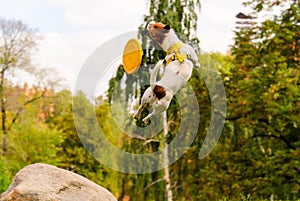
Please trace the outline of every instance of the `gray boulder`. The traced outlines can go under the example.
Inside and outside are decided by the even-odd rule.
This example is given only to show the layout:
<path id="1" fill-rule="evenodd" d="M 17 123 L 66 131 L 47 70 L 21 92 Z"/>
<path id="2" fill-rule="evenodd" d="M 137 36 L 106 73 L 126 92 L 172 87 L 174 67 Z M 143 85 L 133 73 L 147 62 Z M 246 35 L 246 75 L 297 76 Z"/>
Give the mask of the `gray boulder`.
<path id="1" fill-rule="evenodd" d="M 0 201 L 117 201 L 117 199 L 106 189 L 75 173 L 49 165 L 36 163 L 32 165 L 27 166 L 18 172 L 15 176 L 13 181 L 7 191 L 0 195 Z"/>

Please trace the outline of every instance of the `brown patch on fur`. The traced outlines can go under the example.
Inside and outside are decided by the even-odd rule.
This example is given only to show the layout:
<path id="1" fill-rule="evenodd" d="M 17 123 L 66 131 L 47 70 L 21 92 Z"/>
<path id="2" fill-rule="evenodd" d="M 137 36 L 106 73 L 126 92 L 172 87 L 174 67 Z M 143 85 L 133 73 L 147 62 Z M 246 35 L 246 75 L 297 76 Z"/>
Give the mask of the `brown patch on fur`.
<path id="1" fill-rule="evenodd" d="M 156 84 L 153 90 L 153 91 L 155 95 L 159 100 L 166 96 L 166 92 L 164 88 L 164 87 L 157 85 Z"/>
<path id="2" fill-rule="evenodd" d="M 165 29 L 164 28 L 165 26 L 166 25 L 160 22 L 157 22 L 153 24 L 153 28 Z"/>

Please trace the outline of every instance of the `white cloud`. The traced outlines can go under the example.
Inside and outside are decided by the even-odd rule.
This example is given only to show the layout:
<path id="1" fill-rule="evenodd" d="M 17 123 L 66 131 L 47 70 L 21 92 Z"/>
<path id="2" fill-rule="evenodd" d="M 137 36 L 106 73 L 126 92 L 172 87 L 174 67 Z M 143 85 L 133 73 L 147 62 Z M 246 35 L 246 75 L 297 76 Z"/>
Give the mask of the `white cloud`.
<path id="1" fill-rule="evenodd" d="M 40 50 L 37 55 L 38 61 L 42 66 L 56 67 L 59 71 L 68 81 L 71 88 L 73 87 L 76 80 L 77 75 L 79 72 L 81 67 L 90 54 L 100 45 L 103 43 L 103 38 L 97 37 L 101 34 L 105 37 L 105 34 L 101 33 L 80 32 L 78 33 L 73 33 L 65 34 L 59 33 L 49 33 L 45 34 L 44 39 L 41 43 Z M 110 37 L 107 33 L 106 37 Z"/>
<path id="2" fill-rule="evenodd" d="M 244 9 L 242 6 L 242 0 L 233 0 L 229 1 L 219 0 L 215 0 L 213 1 L 202 1 L 202 12 L 199 18 L 198 29 L 198 33 L 201 43 L 201 47 L 206 51 L 219 51 L 225 53 L 229 49 L 228 45 L 232 44 L 234 35 L 233 31 L 235 26 L 235 15 Z"/>
<path id="3" fill-rule="evenodd" d="M 47 3 L 64 9 L 65 13 L 65 21 L 67 26 L 83 29 L 88 28 L 95 28 L 110 29 L 116 27 L 120 28 L 125 27 L 136 28 L 139 24 L 141 20 L 143 15 L 147 12 L 146 8 L 146 4 L 147 0 L 130 0 L 124 1 L 108 0 L 68 0 L 64 1 L 54 0 L 46 0 Z"/>
<path id="4" fill-rule="evenodd" d="M 12 18 L 19 19 L 23 18 L 22 15 L 23 15 L 29 11 L 31 11 L 37 9 L 38 9 L 39 5 L 40 5 L 38 0 L 26 0 L 28 1 L 20 0 L 12 0 L 10 1 L 6 1 L 1 3 L 0 14 L 0 16 L 8 18 Z"/>
<path id="5" fill-rule="evenodd" d="M 0 9 L 0 15 L 10 18 L 25 19 L 25 23 L 29 23 L 30 27 L 35 27 L 41 30 L 44 37 L 36 57 L 42 66 L 56 67 L 68 81 L 71 88 L 73 87 L 78 73 L 81 67 L 90 54 L 103 43 L 117 36 L 127 32 L 136 30 L 142 22 L 143 17 L 148 11 L 147 5 L 149 4 L 149 0 L 125 0 L 121 1 L 117 0 L 45 0 L 41 1 L 37 0 L 30 0 L 26 1 L 20 0 L 11 0 L 2 5 Z M 204 50 L 226 52 L 233 36 L 232 30 L 234 27 L 235 15 L 241 8 L 241 4 L 242 0 L 233 0 L 229 1 L 219 0 L 212 0 L 210 1 L 201 1 L 202 5 L 202 13 L 199 17 L 198 30 L 198 36 L 201 41 L 201 45 Z M 44 11 L 48 14 L 42 15 Z"/>

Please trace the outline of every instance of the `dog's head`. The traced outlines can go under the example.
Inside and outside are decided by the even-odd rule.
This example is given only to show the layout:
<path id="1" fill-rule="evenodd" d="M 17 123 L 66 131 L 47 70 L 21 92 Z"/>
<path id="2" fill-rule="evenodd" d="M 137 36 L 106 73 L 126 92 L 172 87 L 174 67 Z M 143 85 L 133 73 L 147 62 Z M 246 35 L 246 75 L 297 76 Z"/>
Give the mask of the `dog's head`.
<path id="1" fill-rule="evenodd" d="M 171 28 L 170 25 L 166 25 L 160 22 L 150 22 L 148 26 L 149 31 L 153 41 L 158 43 L 161 44 L 164 40 L 167 34 L 169 33 Z"/>

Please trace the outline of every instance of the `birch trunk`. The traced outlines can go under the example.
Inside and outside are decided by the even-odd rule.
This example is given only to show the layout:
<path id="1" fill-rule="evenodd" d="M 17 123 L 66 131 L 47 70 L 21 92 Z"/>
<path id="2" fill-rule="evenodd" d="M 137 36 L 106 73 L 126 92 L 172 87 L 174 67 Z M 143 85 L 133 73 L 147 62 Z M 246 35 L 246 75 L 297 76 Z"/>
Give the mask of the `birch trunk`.
<path id="1" fill-rule="evenodd" d="M 163 112 L 163 117 L 164 135 L 164 155 L 163 153 L 164 161 L 164 178 L 166 183 L 166 187 L 167 201 L 173 201 L 173 197 L 172 192 L 170 178 L 169 174 L 169 170 L 168 165 L 169 167 L 168 147 L 167 140 L 168 131 L 167 116 L 167 111 Z"/>

